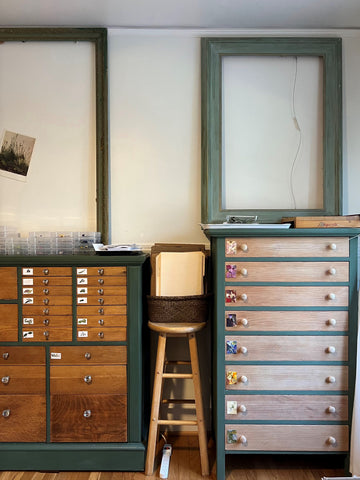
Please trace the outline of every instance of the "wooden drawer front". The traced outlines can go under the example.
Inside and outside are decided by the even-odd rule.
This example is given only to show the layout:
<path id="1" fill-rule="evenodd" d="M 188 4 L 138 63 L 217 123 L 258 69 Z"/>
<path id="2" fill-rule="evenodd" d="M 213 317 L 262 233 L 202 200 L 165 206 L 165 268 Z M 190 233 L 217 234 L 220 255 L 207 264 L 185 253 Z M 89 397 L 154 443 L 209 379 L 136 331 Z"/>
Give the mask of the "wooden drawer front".
<path id="1" fill-rule="evenodd" d="M 92 288 L 107 287 L 111 288 L 112 287 L 127 286 L 127 280 L 126 275 L 122 276 L 77 276 L 77 288 L 82 286 L 87 285 Z"/>
<path id="2" fill-rule="evenodd" d="M 349 447 L 349 433 L 348 426 L 340 425 L 225 425 L 225 450 L 257 451 L 310 451 L 329 452 L 338 451 L 347 452 Z"/>
<path id="3" fill-rule="evenodd" d="M 109 316 L 92 315 L 85 317 L 78 317 L 77 322 L 78 328 L 95 327 L 126 327 L 127 323 L 127 316 L 123 315 Z"/>
<path id="4" fill-rule="evenodd" d="M 18 294 L 17 283 L 17 271 L 16 267 L 0 267 L 0 298 L 7 300 L 13 300 L 17 299 Z"/>
<path id="5" fill-rule="evenodd" d="M 228 282 L 272 282 L 276 281 L 287 282 L 347 282 L 349 279 L 349 264 L 346 262 L 226 262 L 225 267 L 225 280 Z"/>
<path id="6" fill-rule="evenodd" d="M 13 304 L 0 304 L 0 341 L 18 341 L 18 306 Z"/>
<path id="7" fill-rule="evenodd" d="M 126 395 L 51 395 L 51 431 L 50 438 L 51 442 L 127 442 L 127 400 Z"/>
<path id="8" fill-rule="evenodd" d="M 319 366 L 315 365 L 225 365 L 226 390 L 254 390 L 275 391 L 284 390 L 341 391 L 346 391 L 348 387 L 348 369 L 346 366 L 322 365 Z"/>
<path id="9" fill-rule="evenodd" d="M 85 317 L 89 315 L 100 316 L 98 315 L 104 316 L 108 316 L 126 315 L 127 311 L 126 305 L 110 305 L 105 305 L 77 305 L 77 313 L 78 317 Z"/>
<path id="10" fill-rule="evenodd" d="M 126 394 L 127 390 L 126 366 L 122 365 L 110 365 L 104 366 L 91 365 L 87 366 L 51 366 L 50 371 L 50 390 L 51 394 L 98 394 L 102 393 L 113 394 Z"/>
<path id="11" fill-rule="evenodd" d="M 42 327 L 28 328 L 23 328 L 22 334 L 22 338 L 24 342 L 47 342 L 45 341 L 53 342 L 68 341 L 72 341 L 72 327 L 63 328 L 53 327 L 47 327 Z"/>
<path id="12" fill-rule="evenodd" d="M 111 296 L 111 295 L 107 296 L 103 295 L 103 296 L 89 296 L 83 295 L 84 296 L 77 295 L 77 305 L 83 305 L 85 304 L 97 306 L 122 305 L 126 305 L 127 301 L 126 290 L 124 295 L 115 295 Z M 118 287 L 122 289 L 126 289 L 126 287 Z"/>
<path id="13" fill-rule="evenodd" d="M 70 315 L 66 316 L 52 316 L 43 316 L 23 317 L 22 321 L 23 325 L 23 329 L 30 329 L 36 327 L 61 327 L 72 328 L 72 318 Z"/>
<path id="14" fill-rule="evenodd" d="M 70 295 L 62 296 L 58 295 L 44 296 L 43 295 L 39 296 L 31 295 L 33 296 L 23 296 L 23 306 L 30 305 L 39 306 L 55 306 L 68 305 L 72 305 L 72 296 Z"/>
<path id="15" fill-rule="evenodd" d="M 126 296 L 127 289 L 125 284 L 125 286 L 85 286 L 77 287 L 77 297 L 83 297 L 96 298 L 105 297 L 103 298 L 114 296 Z"/>
<path id="16" fill-rule="evenodd" d="M 348 336 L 258 336 L 248 335 L 246 336 L 225 336 L 225 360 L 230 361 L 304 361 L 348 361 Z"/>
<path id="17" fill-rule="evenodd" d="M 9 346 L 0 346 L 0 366 L 9 365 L 45 365 L 45 350 L 43 347 L 33 346 L 29 347 Z"/>
<path id="18" fill-rule="evenodd" d="M 348 311 L 249 311 L 229 311 L 225 313 L 225 327 L 227 331 L 310 331 L 333 332 L 344 332 L 348 330 Z"/>
<path id="19" fill-rule="evenodd" d="M 22 281 L 23 288 L 31 286 L 42 288 L 50 287 L 55 288 L 53 287 L 68 286 L 72 287 L 72 276 L 49 277 L 47 276 L 39 277 L 29 277 L 23 276 Z"/>
<path id="20" fill-rule="evenodd" d="M 54 365 L 65 364 L 71 365 L 78 364 L 101 364 L 127 364 L 127 346 L 60 346 L 58 347 L 50 347 L 50 363 Z"/>
<path id="21" fill-rule="evenodd" d="M 126 278 L 126 267 L 109 267 L 111 266 L 104 267 L 98 266 L 100 267 L 76 267 L 76 274 L 79 278 L 79 276 L 93 276 L 97 277 L 97 276 L 101 277 L 114 276 L 121 276 Z"/>
<path id="22" fill-rule="evenodd" d="M 23 317 L 41 316 L 45 316 L 47 317 L 55 315 L 55 316 L 59 315 L 61 316 L 68 315 L 72 316 L 72 304 L 68 305 L 52 306 L 46 305 L 23 305 L 22 311 L 23 313 Z"/>
<path id="23" fill-rule="evenodd" d="M 45 366 L 16 366 L 10 365 L 8 366 L 0 365 L 0 394 L 44 394 L 45 392 Z"/>
<path id="24" fill-rule="evenodd" d="M 26 277 L 62 277 L 66 276 L 72 278 L 72 267 L 49 267 L 43 266 L 45 267 L 26 267 L 22 268 L 22 274 L 23 278 Z"/>
<path id="25" fill-rule="evenodd" d="M 234 306 L 305 306 L 328 307 L 341 306 L 346 307 L 348 304 L 348 287 L 328 285 L 323 287 L 317 286 L 300 287 L 296 286 L 245 286 L 229 288 L 225 288 L 225 305 L 229 307 Z"/>
<path id="26" fill-rule="evenodd" d="M 277 421 L 348 421 L 348 397 L 344 395 L 343 396 L 313 395 L 227 395 L 225 398 L 225 416 L 226 420 L 239 420 L 243 422 L 256 420 Z"/>
<path id="27" fill-rule="evenodd" d="M 301 238 L 247 238 L 229 238 L 225 240 L 225 256 L 228 257 L 349 257 L 349 242 L 348 238 L 335 237 L 311 238 L 307 237 Z"/>
<path id="28" fill-rule="evenodd" d="M 77 327 L 77 340 L 80 341 L 126 341 L 126 337 L 127 331 L 126 327 L 110 327 L 106 328 L 102 327 L 95 328 Z"/>
<path id="29" fill-rule="evenodd" d="M 46 399 L 45 395 L 0 395 L 0 432 L 1 430 L 0 442 L 46 442 Z"/>
<path id="30" fill-rule="evenodd" d="M 32 296 L 39 297 L 41 296 L 45 298 L 55 296 L 72 296 L 72 286 L 70 285 L 66 286 L 57 285 L 53 286 L 37 286 L 33 287 L 29 286 L 23 286 L 22 291 L 23 296 Z"/>

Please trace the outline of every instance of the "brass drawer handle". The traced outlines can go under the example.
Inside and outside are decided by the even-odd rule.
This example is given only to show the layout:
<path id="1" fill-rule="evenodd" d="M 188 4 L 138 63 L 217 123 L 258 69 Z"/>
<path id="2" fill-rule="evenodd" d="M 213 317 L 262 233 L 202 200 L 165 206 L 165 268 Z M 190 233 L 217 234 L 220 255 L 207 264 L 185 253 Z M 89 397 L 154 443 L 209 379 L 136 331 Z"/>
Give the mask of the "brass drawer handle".
<path id="1" fill-rule="evenodd" d="M 92 383 L 92 379 L 91 375 L 86 375 L 84 378 L 84 382 L 88 384 L 91 384 Z"/>
<path id="2" fill-rule="evenodd" d="M 99 308 L 98 311 L 99 314 L 102 315 L 104 314 L 104 309 L 103 308 Z"/>
<path id="3" fill-rule="evenodd" d="M 6 360 L 9 358 L 9 354 L 10 353 L 6 352 L 2 354 L 3 359 Z"/>
<path id="4" fill-rule="evenodd" d="M 43 314 L 45 315 L 49 315 L 49 310 L 50 309 L 46 308 L 44 309 L 43 310 Z"/>
<path id="5" fill-rule="evenodd" d="M 8 376 L 3 376 L 1 380 L 4 385 L 9 383 L 10 379 L 10 377 Z"/>
<path id="6" fill-rule="evenodd" d="M 91 353 L 90 352 L 86 352 L 84 356 L 87 360 L 90 360 L 91 358 Z"/>
<path id="7" fill-rule="evenodd" d="M 103 298 L 99 298 L 98 300 L 98 304 L 99 302 L 102 306 L 104 303 L 104 299 Z"/>
<path id="8" fill-rule="evenodd" d="M 47 298 L 46 297 L 43 301 L 44 304 L 47 305 L 49 304 L 49 299 Z"/>
<path id="9" fill-rule="evenodd" d="M 42 281 L 44 285 L 48 285 L 49 283 L 49 279 L 43 279 L 43 281 Z"/>
<path id="10" fill-rule="evenodd" d="M 10 416 L 11 412 L 11 410 L 10 409 L 6 409 L 2 411 L 2 415 L 4 418 L 8 418 Z"/>
<path id="11" fill-rule="evenodd" d="M 86 418 L 90 418 L 92 414 L 91 410 L 86 410 L 83 412 L 83 416 Z"/>
<path id="12" fill-rule="evenodd" d="M 50 338 L 49 337 L 49 332 L 48 331 L 44 331 L 43 334 L 46 339 Z"/>

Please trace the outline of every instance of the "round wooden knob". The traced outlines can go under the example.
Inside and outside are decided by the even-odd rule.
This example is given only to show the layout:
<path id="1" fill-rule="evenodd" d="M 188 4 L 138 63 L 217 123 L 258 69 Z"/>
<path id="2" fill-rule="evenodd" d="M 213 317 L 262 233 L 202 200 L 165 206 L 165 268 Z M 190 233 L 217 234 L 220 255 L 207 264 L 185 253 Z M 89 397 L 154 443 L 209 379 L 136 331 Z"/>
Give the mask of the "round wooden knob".
<path id="1" fill-rule="evenodd" d="M 337 442 L 335 437 L 331 436 L 329 436 L 326 441 L 327 444 L 332 445 L 336 445 Z"/>
<path id="2" fill-rule="evenodd" d="M 328 245 L 329 249 L 335 251 L 337 249 L 337 245 L 334 243 L 332 243 Z"/>
<path id="3" fill-rule="evenodd" d="M 245 405 L 243 404 L 242 403 L 239 407 L 239 411 L 242 413 L 246 413 L 247 411 L 247 409 Z"/>
<path id="4" fill-rule="evenodd" d="M 326 353 L 332 354 L 336 353 L 336 348 L 333 346 L 328 346 L 326 349 Z"/>
<path id="5" fill-rule="evenodd" d="M 329 269 L 327 273 L 330 275 L 334 276 L 335 274 L 336 276 L 336 269 L 332 267 L 332 268 Z"/>
<path id="6" fill-rule="evenodd" d="M 246 244 L 242 244 L 241 243 L 240 248 L 243 252 L 247 252 L 248 250 L 248 245 Z"/>
<path id="7" fill-rule="evenodd" d="M 329 293 L 326 298 L 329 300 L 335 300 L 336 298 L 336 294 L 334 293 Z"/>
<path id="8" fill-rule="evenodd" d="M 337 322 L 336 319 L 332 318 L 331 318 L 327 320 L 326 324 L 330 326 L 335 326 Z"/>
<path id="9" fill-rule="evenodd" d="M 240 273 L 241 275 L 246 277 L 248 274 L 248 270 L 245 268 L 241 268 Z"/>
<path id="10" fill-rule="evenodd" d="M 243 326 L 247 326 L 248 324 L 248 320 L 245 318 L 241 318 L 239 321 L 239 323 Z"/>
<path id="11" fill-rule="evenodd" d="M 244 384 L 248 383 L 248 378 L 244 375 L 243 374 L 240 378 L 240 382 L 242 383 L 246 383 Z"/>
<path id="12" fill-rule="evenodd" d="M 243 346 L 242 345 L 239 349 L 239 352 L 243 354 L 246 354 L 248 351 L 247 347 Z"/>
<path id="13" fill-rule="evenodd" d="M 244 293 L 240 295 L 240 299 L 244 301 L 247 301 L 248 297 L 247 294 Z"/>
<path id="14" fill-rule="evenodd" d="M 239 443 L 243 445 L 246 445 L 247 443 L 247 439 L 245 435 L 240 435 L 239 438 Z"/>
<path id="15" fill-rule="evenodd" d="M 332 413 L 330 414 L 336 413 L 336 408 L 333 406 L 329 406 L 326 410 L 327 413 Z"/>
<path id="16" fill-rule="evenodd" d="M 326 382 L 330 384 L 332 384 L 336 382 L 336 378 L 333 376 L 329 376 L 326 378 Z"/>

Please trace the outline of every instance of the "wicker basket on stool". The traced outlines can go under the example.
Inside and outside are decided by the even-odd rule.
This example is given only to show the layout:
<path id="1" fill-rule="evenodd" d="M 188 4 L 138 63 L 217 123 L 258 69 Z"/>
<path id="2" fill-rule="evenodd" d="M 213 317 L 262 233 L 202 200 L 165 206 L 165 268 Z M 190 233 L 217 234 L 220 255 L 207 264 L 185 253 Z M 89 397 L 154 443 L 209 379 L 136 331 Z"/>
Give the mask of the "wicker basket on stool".
<path id="1" fill-rule="evenodd" d="M 181 296 L 147 296 L 148 314 L 148 318 L 151 322 L 158 323 L 201 323 L 207 321 L 209 313 L 211 294 L 203 294 L 205 295 Z"/>

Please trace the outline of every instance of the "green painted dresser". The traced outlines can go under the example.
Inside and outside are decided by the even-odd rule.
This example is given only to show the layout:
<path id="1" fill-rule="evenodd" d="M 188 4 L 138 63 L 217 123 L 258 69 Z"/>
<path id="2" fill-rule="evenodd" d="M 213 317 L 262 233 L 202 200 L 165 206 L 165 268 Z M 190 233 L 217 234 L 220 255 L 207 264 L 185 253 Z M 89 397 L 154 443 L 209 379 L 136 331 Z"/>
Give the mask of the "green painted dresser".
<path id="1" fill-rule="evenodd" d="M 0 257 L 0 432 L 0 470 L 103 470 L 140 471 L 144 469 L 145 452 L 144 433 L 143 340 L 143 280 L 147 256 L 141 254 L 125 256 L 64 256 Z"/>
<path id="2" fill-rule="evenodd" d="M 204 232 L 211 240 L 215 300 L 214 313 L 214 421 L 216 437 L 217 479 L 224 480 L 227 454 L 283 454 L 287 453 L 340 454 L 347 456 L 349 450 L 352 404 L 354 389 L 358 308 L 357 287 L 358 229 L 290 229 L 224 228 L 213 226 Z"/>

